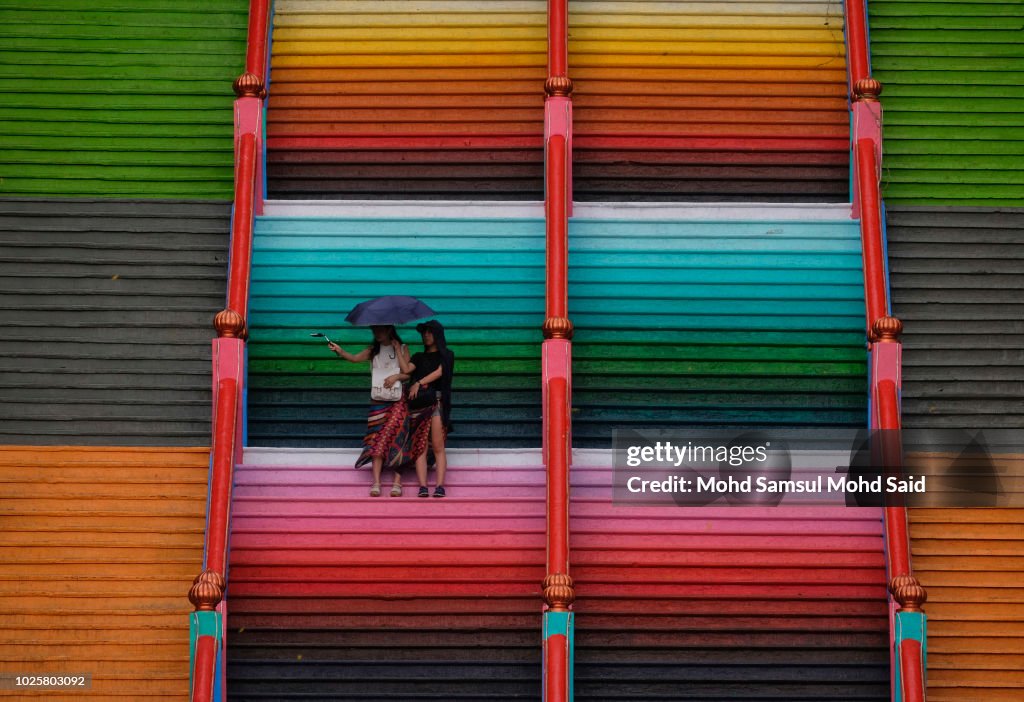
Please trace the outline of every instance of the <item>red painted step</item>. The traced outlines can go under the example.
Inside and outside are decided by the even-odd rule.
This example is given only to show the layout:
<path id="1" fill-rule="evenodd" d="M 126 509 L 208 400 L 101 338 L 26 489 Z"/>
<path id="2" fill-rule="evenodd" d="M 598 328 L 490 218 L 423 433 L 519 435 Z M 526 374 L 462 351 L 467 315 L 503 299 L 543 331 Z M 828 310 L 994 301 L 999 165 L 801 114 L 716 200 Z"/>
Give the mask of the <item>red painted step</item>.
<path id="1" fill-rule="evenodd" d="M 381 498 L 368 497 L 369 471 L 352 469 L 355 452 L 250 451 L 246 463 L 236 468 L 233 498 L 228 609 L 229 695 L 234 682 L 238 699 L 261 695 L 270 700 L 291 691 L 333 690 L 331 679 L 385 674 L 401 676 L 429 661 L 446 675 L 459 668 L 481 689 L 517 690 L 516 698 L 531 698 L 539 688 L 541 587 L 545 557 L 545 474 L 535 450 L 522 459 L 495 454 L 500 465 L 487 465 L 476 451 L 452 452 L 447 499 L 417 498 L 415 477 L 408 474 L 403 498 L 388 497 L 391 475 L 385 473 Z M 434 684 L 455 696 L 460 686 L 452 679 Z"/>

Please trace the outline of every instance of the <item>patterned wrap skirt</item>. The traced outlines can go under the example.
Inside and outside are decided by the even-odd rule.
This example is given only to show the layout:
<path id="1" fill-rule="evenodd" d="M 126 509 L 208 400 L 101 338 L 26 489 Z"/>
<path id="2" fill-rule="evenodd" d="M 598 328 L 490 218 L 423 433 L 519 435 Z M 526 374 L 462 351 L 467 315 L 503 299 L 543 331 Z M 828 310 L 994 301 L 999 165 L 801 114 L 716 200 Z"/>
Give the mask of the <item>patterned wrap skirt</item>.
<path id="1" fill-rule="evenodd" d="M 369 410 L 367 431 L 363 441 L 363 449 L 355 465 L 356 469 L 372 464 L 373 458 L 382 457 L 382 469 L 399 470 L 413 465 L 417 457 L 423 454 L 426 450 L 428 442 L 430 421 L 434 408 L 430 406 L 418 409 L 410 409 L 405 398 L 396 402 L 372 404 Z"/>

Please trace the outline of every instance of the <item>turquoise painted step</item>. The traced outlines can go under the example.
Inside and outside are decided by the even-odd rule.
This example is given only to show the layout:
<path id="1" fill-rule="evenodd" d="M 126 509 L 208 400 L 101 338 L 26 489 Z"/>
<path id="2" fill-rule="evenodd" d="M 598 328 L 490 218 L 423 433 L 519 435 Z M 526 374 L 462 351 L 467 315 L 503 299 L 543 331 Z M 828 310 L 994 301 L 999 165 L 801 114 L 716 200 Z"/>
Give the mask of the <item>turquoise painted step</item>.
<path id="1" fill-rule="evenodd" d="M 743 315 L 732 321 L 724 314 L 691 315 L 688 319 L 686 330 L 755 329 L 801 331 L 813 331 L 824 329 L 848 332 L 857 320 L 855 316 L 839 318 L 811 315 L 804 317 L 792 316 L 780 304 L 774 316 Z M 488 329 L 510 328 L 530 331 L 535 341 L 543 318 L 543 299 L 537 299 L 541 311 L 537 313 L 503 314 L 499 317 L 485 309 L 474 312 L 450 312 L 451 305 L 433 305 L 446 325 L 460 331 L 468 327 Z M 315 312 L 303 313 L 290 311 L 278 313 L 262 313 L 261 325 L 273 327 L 267 332 L 274 341 L 301 339 L 306 330 L 314 327 L 340 328 L 344 315 Z M 643 317 L 624 314 L 611 316 L 600 311 L 589 313 L 573 314 L 572 319 L 578 329 L 592 329 L 606 325 L 621 328 L 641 328 L 656 331 L 679 329 L 680 315 L 676 313 L 645 313 Z M 358 341 L 351 332 L 343 332 L 339 337 L 351 343 Z M 495 304 L 502 304 L 498 298 L 479 298 L 481 302 L 495 300 Z M 408 288 L 403 288 L 399 294 L 408 294 Z M 285 332 L 289 333 L 288 337 L 275 336 Z"/>
<path id="2" fill-rule="evenodd" d="M 613 426 L 751 425 L 778 428 L 863 426 L 866 366 L 859 233 L 856 222 L 719 222 L 572 220 L 570 227 L 570 314 L 577 328 L 574 344 L 574 433 L 578 445 L 607 446 Z M 449 340 L 459 356 L 456 388 L 465 400 L 457 406 L 453 445 L 539 446 L 539 327 L 544 315 L 544 227 L 539 219 L 359 219 L 267 217 L 257 220 L 251 305 L 249 444 L 356 446 L 363 431 L 367 368 L 337 361 L 307 334 L 324 330 L 353 351 L 367 343 L 367 332 L 344 325 L 343 316 L 357 301 L 383 294 L 413 294 L 428 301 L 449 329 Z M 416 332 L 405 329 L 406 341 L 417 342 Z"/>
<path id="3" fill-rule="evenodd" d="M 369 331 L 348 326 L 342 319 L 357 302 L 384 294 L 409 294 L 427 301 L 447 328 L 449 343 L 457 355 L 453 418 L 457 428 L 450 438 L 451 446 L 540 446 L 540 329 L 544 313 L 544 225 L 542 220 L 478 219 L 367 219 L 260 217 L 255 228 L 250 306 L 249 413 L 249 445 L 318 446 L 358 446 L 364 432 L 370 368 L 337 360 L 323 345 L 308 337 L 311 331 L 323 331 L 350 350 L 362 349 L 369 341 Z M 407 326 L 399 331 L 414 350 L 420 348 L 419 334 Z"/>
<path id="4" fill-rule="evenodd" d="M 570 224 L 570 316 L 575 324 L 573 430 L 576 446 L 609 447 L 614 427 L 644 427 L 681 430 L 704 426 L 761 427 L 790 436 L 800 436 L 802 431 L 841 431 L 865 425 L 866 361 L 863 331 L 864 307 L 859 228 L 856 221 L 724 222 L 573 220 Z"/>

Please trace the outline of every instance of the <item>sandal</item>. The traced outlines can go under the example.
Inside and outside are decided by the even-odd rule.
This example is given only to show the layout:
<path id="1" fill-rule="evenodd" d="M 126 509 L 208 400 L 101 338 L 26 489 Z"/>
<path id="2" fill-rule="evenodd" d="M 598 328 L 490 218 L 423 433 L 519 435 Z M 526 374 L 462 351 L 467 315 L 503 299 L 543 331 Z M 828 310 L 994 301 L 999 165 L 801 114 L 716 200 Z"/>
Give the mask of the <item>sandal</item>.
<path id="1" fill-rule="evenodd" d="M 402 485 L 396 482 L 392 487 L 390 494 L 391 497 L 402 497 Z"/>
<path id="2" fill-rule="evenodd" d="M 420 486 L 417 497 L 422 498 L 426 498 L 430 496 L 429 490 L 427 486 Z"/>
<path id="3" fill-rule="evenodd" d="M 379 497 L 381 494 L 381 488 L 379 483 L 374 483 L 371 487 L 369 493 L 370 497 Z"/>

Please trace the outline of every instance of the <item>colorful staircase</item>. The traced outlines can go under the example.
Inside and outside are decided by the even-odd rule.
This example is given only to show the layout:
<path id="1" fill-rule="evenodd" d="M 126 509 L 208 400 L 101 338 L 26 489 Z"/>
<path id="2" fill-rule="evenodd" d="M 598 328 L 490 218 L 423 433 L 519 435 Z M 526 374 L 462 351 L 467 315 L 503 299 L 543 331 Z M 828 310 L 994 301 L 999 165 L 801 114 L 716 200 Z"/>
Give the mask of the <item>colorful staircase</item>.
<path id="1" fill-rule="evenodd" d="M 452 451 L 446 499 L 415 498 L 415 478 L 407 475 L 404 498 L 367 498 L 368 472 L 351 469 L 357 453 L 350 450 L 247 449 L 244 463 L 236 468 L 228 596 L 228 699 L 437 700 L 497 700 L 540 698 L 539 591 L 544 569 L 544 472 L 538 451 Z"/>
<path id="2" fill-rule="evenodd" d="M 823 0 L 800 2 L 684 2 L 600 0 L 570 0 L 568 60 L 573 81 L 573 187 L 576 201 L 840 202 L 848 199 L 849 130 L 842 4 Z"/>
<path id="3" fill-rule="evenodd" d="M 329 0 L 313 3 L 296 0 L 279 0 L 275 7 L 268 109 L 268 191 L 272 199 L 336 199 L 543 200 L 543 98 L 538 89 L 545 77 L 547 4 L 542 0 L 522 0 L 478 3 L 470 0 L 433 0 L 410 2 L 371 0 Z"/>
<path id="4" fill-rule="evenodd" d="M 544 473 L 537 448 L 540 443 L 539 350 L 535 332 L 543 318 L 543 223 L 535 206 L 437 204 L 428 218 L 422 206 L 270 202 L 255 226 L 251 297 L 248 445 L 285 448 L 249 448 L 235 473 L 228 600 L 228 688 L 231 699 L 535 699 L 539 696 L 540 666 L 537 626 L 540 585 L 544 575 Z M 457 358 L 449 499 L 415 499 L 415 478 L 408 474 L 405 498 L 367 498 L 368 473 L 351 469 L 366 424 L 368 368 L 339 361 L 308 334 L 321 329 L 351 350 L 368 343 L 366 330 L 349 327 L 339 311 L 377 294 L 411 294 L 429 301 L 445 324 Z M 407 328 L 400 329 L 413 350 L 420 348 L 419 334 Z"/>
<path id="5" fill-rule="evenodd" d="M 245 445 L 253 447 L 235 468 L 228 605 L 228 690 L 235 699 L 533 699 L 592 700 L 882 700 L 889 697 L 886 576 L 881 509 L 625 508 L 610 500 L 608 438 L 615 425 L 669 429 L 763 427 L 785 437 L 848 437 L 867 424 L 868 361 L 874 363 L 874 407 L 891 423 L 899 345 L 869 360 L 863 348 L 865 326 L 885 315 L 876 204 L 848 195 L 849 116 L 839 7 L 822 1 L 782 6 L 590 2 L 550 5 L 547 51 L 533 31 L 541 3 L 499 1 L 480 9 L 460 0 L 395 3 L 283 0 L 278 4 L 267 125 L 269 203 L 256 197 L 251 285 L 247 260 L 230 288 L 245 315 L 250 342 Z M 366 477 L 348 469 L 364 426 L 366 372 L 332 359 L 309 333 L 324 330 L 352 349 L 368 342 L 342 325 L 340 313 L 362 299 L 387 292 L 427 298 L 449 328 L 458 359 L 452 499 L 368 499 Z M 532 77 L 515 71 L 485 92 L 462 85 L 462 67 L 539 67 L 548 64 L 543 113 L 512 96 Z M 860 101 L 853 110 L 860 195 L 874 176 L 870 105 Z M 244 183 L 258 182 L 248 156 L 259 151 L 259 106 L 255 101 L 239 144 Z M 518 167 L 544 153 L 544 204 L 482 202 L 537 198 L 538 172 Z M 570 436 L 577 437 L 572 498 L 562 493 Z M 574 135 L 568 64 L 581 73 Z M 239 320 L 225 316 L 225 348 L 235 354 Z M 874 83 L 857 82 L 858 101 L 878 95 Z M 685 200 L 716 202 L 704 211 L 679 206 Z M 788 204 L 728 208 L 728 200 Z M 260 73 L 241 87 L 253 102 Z M 863 75 L 863 50 L 850 65 Z M 910 610 L 898 622 L 921 622 Z"/>
<path id="6" fill-rule="evenodd" d="M 866 356 L 863 337 L 864 300 L 858 221 L 849 219 L 849 206 L 792 206 L 773 209 L 756 206 L 706 208 L 671 206 L 646 208 L 608 204 L 578 208 L 569 228 L 570 263 L 569 310 L 577 328 L 574 340 L 573 434 L 575 447 L 610 447 L 612 428 L 732 427 L 769 428 L 777 436 L 831 436 L 864 426 L 866 414 Z"/>
<path id="7" fill-rule="evenodd" d="M 294 448 L 249 448 L 235 475 L 228 619 L 229 688 L 232 699 L 488 699 L 537 698 L 540 660 L 536 626 L 544 568 L 544 473 L 538 452 L 518 447 L 539 444 L 538 376 L 508 373 L 537 350 L 535 326 L 541 317 L 542 231 L 529 206 L 434 204 L 431 213 L 471 215 L 423 217 L 418 206 L 271 202 L 256 223 L 250 342 L 249 444 L 275 441 L 268 427 L 282 426 L 280 442 Z M 579 203 L 570 228 L 570 314 L 576 320 L 570 561 L 577 587 L 576 693 L 581 700 L 728 699 L 747 689 L 768 700 L 884 700 L 888 691 L 887 619 L 880 511 L 837 507 L 750 509 L 621 507 L 610 500 L 610 434 L 612 427 L 679 429 L 761 426 L 780 435 L 848 434 L 866 422 L 860 235 L 847 206 L 683 207 Z M 308 331 L 334 328 L 351 349 L 366 341 L 340 325 L 337 312 L 368 296 L 397 291 L 429 299 L 447 323 L 457 356 L 455 460 L 447 501 L 366 497 L 367 475 L 350 469 L 363 427 L 367 369 L 332 360 Z M 478 217 L 498 206 L 507 217 Z M 665 392 L 651 396 L 652 377 Z"/>
<path id="8" fill-rule="evenodd" d="M 411 216 L 393 207 L 364 207 L 359 218 L 340 207 L 321 207 L 319 216 L 270 215 L 256 219 L 251 293 L 248 445 L 260 446 L 357 447 L 365 431 L 368 379 L 367 365 L 342 362 L 309 333 L 322 330 L 348 350 L 363 349 L 371 340 L 367 330 L 350 326 L 342 316 L 361 300 L 384 294 L 410 294 L 428 301 L 446 326 L 448 341 L 457 354 L 455 429 L 449 445 L 457 447 L 540 446 L 540 354 L 536 331 L 543 320 L 544 232 L 542 219 L 500 216 L 508 207 L 482 207 L 491 217 L 460 217 L 465 208 L 446 204 L 430 219 L 419 213 Z M 399 330 L 413 352 L 422 348 L 418 333 L 408 326 Z M 285 209 L 310 213 L 309 206 Z"/>
<path id="9" fill-rule="evenodd" d="M 675 431 L 677 436 L 694 436 L 693 431 L 761 428 L 775 438 L 849 440 L 866 419 L 866 356 L 863 340 L 864 298 L 858 221 L 849 219 L 849 206 L 639 206 L 610 204 L 578 205 L 570 226 L 570 316 L 575 322 L 573 377 L 573 462 L 570 530 L 573 578 L 576 584 L 576 700 L 692 699 L 885 700 L 888 696 L 888 621 L 881 510 L 836 506 L 771 508 L 626 506 L 611 503 L 611 456 L 608 450 L 613 428 Z"/>
<path id="10" fill-rule="evenodd" d="M 889 699 L 888 609 L 886 605 L 881 510 L 840 506 L 750 507 L 691 507 L 613 504 L 610 451 L 576 451 L 572 470 L 571 545 L 573 576 L 576 586 L 576 701 L 701 700 L 884 701 Z"/>

